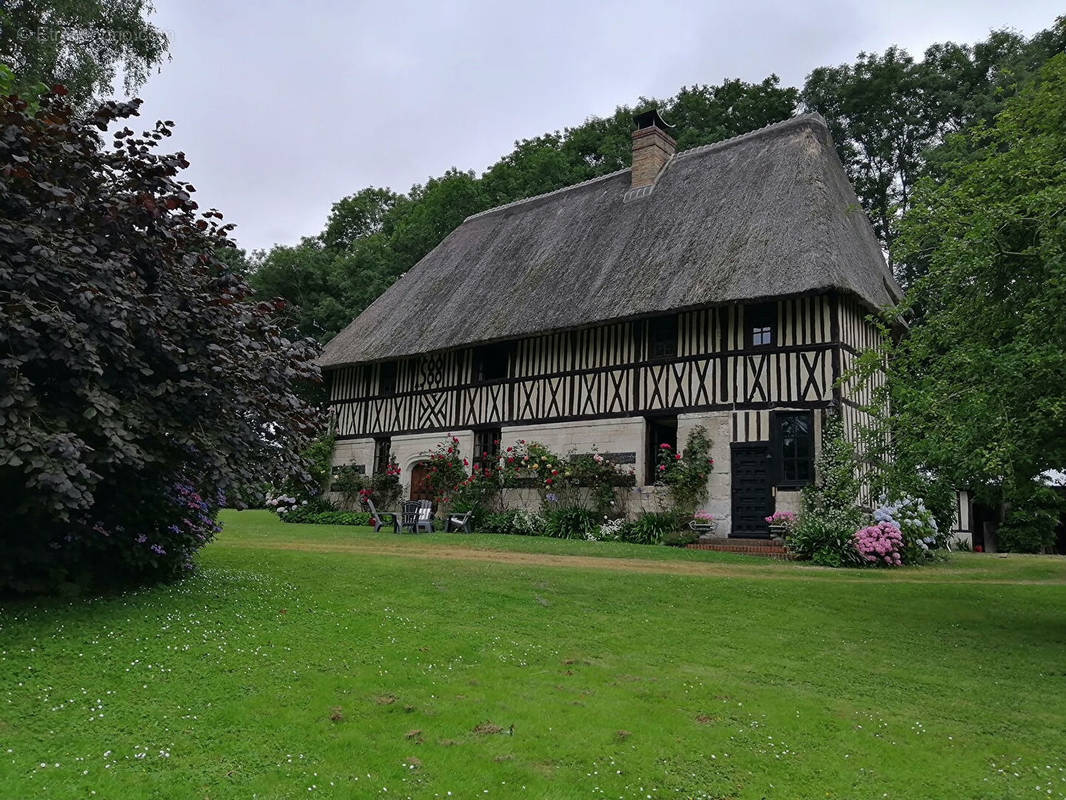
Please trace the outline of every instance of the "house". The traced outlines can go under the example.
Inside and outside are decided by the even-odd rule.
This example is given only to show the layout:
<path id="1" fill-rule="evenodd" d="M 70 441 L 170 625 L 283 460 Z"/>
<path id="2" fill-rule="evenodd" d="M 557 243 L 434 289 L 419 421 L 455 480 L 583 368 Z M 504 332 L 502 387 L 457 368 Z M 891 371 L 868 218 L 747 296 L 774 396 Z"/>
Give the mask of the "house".
<path id="1" fill-rule="evenodd" d="M 521 439 L 539 441 L 559 453 L 600 451 L 634 467 L 639 485 L 652 484 L 656 451 L 662 443 L 683 447 L 689 430 L 702 424 L 713 441 L 714 466 L 707 509 L 720 518 L 719 532 L 739 536 L 766 536 L 765 515 L 799 508 L 801 488 L 813 479 L 823 416 L 840 412 L 848 432 L 857 430 L 863 398 L 836 383 L 864 348 L 877 344 L 878 332 L 865 320 L 869 312 L 898 302 L 901 293 L 835 152 L 827 127 L 818 115 L 802 115 L 729 140 L 680 152 L 657 111 L 636 117 L 632 168 L 471 216 L 327 345 L 320 360 L 329 379 L 336 434 L 335 464 L 354 463 L 369 471 L 383 468 L 391 451 L 417 493 L 425 453 L 450 432 L 470 458 Z"/>

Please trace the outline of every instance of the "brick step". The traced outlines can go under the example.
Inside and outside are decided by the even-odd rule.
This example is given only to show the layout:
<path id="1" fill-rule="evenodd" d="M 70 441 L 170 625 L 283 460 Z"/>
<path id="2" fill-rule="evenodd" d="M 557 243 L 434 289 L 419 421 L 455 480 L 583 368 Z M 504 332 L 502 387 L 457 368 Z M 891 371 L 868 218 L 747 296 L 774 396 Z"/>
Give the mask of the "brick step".
<path id="1" fill-rule="evenodd" d="M 787 559 L 791 557 L 787 550 L 781 545 L 772 544 L 766 540 L 721 540 L 717 542 L 703 542 L 686 545 L 688 549 L 705 550 L 720 552 L 727 552 L 760 556 L 777 559 Z M 754 541 L 760 544 L 749 544 Z"/>
<path id="2" fill-rule="evenodd" d="M 740 547 L 780 547 L 781 545 L 770 539 L 749 539 L 742 537 L 722 537 L 713 533 L 706 533 L 699 538 L 699 544 L 728 544 Z"/>

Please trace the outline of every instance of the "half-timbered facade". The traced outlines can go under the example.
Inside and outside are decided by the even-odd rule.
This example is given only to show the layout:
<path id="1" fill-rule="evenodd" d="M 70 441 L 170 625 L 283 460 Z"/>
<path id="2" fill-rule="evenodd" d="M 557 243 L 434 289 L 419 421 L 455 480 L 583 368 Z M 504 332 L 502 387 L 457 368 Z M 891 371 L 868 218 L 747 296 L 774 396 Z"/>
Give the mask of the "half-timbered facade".
<path id="1" fill-rule="evenodd" d="M 634 167 L 587 183 L 472 216 L 327 346 L 322 361 L 330 380 L 337 448 L 334 461 L 375 469 L 391 451 L 398 459 L 408 486 L 428 450 L 446 434 L 457 435 L 473 460 L 487 448 L 521 439 L 539 441 L 558 451 L 607 453 L 633 467 L 639 484 L 651 483 L 655 451 L 663 442 L 678 446 L 696 424 L 708 428 L 715 462 L 707 508 L 721 518 L 721 532 L 759 536 L 771 511 L 798 507 L 798 491 L 812 479 L 823 413 L 842 413 L 850 431 L 862 423 L 858 390 L 838 381 L 863 349 L 877 344 L 877 331 L 865 320 L 872 310 L 895 302 L 899 292 L 834 152 L 823 120 L 810 114 L 732 140 L 676 155 L 662 119 L 651 113 L 639 119 L 634 138 Z"/>

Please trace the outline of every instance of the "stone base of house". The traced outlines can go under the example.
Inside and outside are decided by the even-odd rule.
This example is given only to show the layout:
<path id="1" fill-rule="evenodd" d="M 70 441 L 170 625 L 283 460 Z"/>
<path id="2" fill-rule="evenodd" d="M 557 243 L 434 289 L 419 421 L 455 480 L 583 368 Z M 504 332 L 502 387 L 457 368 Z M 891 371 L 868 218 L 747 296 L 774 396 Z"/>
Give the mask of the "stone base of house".
<path id="1" fill-rule="evenodd" d="M 640 416 L 537 425 L 503 426 L 500 430 L 501 452 L 523 441 L 540 443 L 560 455 L 598 452 L 607 455 L 633 471 L 637 486 L 618 493 L 619 514 L 632 518 L 641 514 L 666 510 L 671 506 L 663 488 L 647 484 L 650 473 L 648 459 L 655 457 L 648 446 L 650 418 Z M 711 441 L 711 457 L 715 460 L 708 481 L 708 498 L 700 509 L 714 515 L 718 522 L 717 533 L 722 536 L 730 535 L 733 504 L 731 493 L 733 449 L 738 444 L 769 444 L 771 435 L 770 410 L 760 411 L 723 411 L 677 415 L 677 444 L 682 448 L 692 430 L 698 426 L 704 426 Z M 473 455 L 475 433 L 471 430 L 392 436 L 388 446 L 400 467 L 404 496 L 410 496 L 412 472 L 446 438 L 453 436 L 459 439 L 459 452 L 469 457 Z M 364 438 L 337 442 L 333 465 L 360 464 L 368 474 L 374 467 L 375 439 Z M 540 511 L 541 493 L 532 489 L 510 489 L 503 492 L 504 507 Z M 772 488 L 771 510 L 798 512 L 801 506 L 801 492 Z M 821 413 L 815 413 L 814 442 L 820 442 Z"/>

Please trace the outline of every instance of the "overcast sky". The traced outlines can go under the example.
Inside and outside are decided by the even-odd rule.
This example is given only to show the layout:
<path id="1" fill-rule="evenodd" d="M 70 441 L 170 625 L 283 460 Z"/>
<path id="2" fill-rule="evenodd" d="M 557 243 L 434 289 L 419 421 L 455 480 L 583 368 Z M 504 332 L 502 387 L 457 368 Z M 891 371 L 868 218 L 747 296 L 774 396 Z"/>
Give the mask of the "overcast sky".
<path id="1" fill-rule="evenodd" d="M 510 150 L 515 140 L 574 125 L 645 96 L 668 97 L 684 85 L 716 83 L 731 76 L 754 82 L 776 72 L 785 84 L 799 85 L 814 66 L 851 62 L 860 50 L 879 51 L 895 43 L 918 55 L 932 41 L 979 41 L 993 28 L 1010 27 L 1029 35 L 1051 24 L 1062 5 L 1045 0 L 1005 3 L 1001 0 L 919 1 L 805 0 L 708 2 L 697 0 L 625 2 L 471 0 L 467 2 L 343 2 L 339 0 L 158 0 L 154 22 L 171 36 L 171 59 L 138 93 L 145 101 L 141 120 L 171 119 L 178 123 L 171 147 L 184 150 L 192 163 L 187 177 L 197 186 L 200 205 L 217 207 L 238 226 L 235 235 L 242 248 L 266 248 L 320 232 L 332 202 L 367 186 L 387 186 L 401 192 L 453 166 L 481 171 Z"/>

